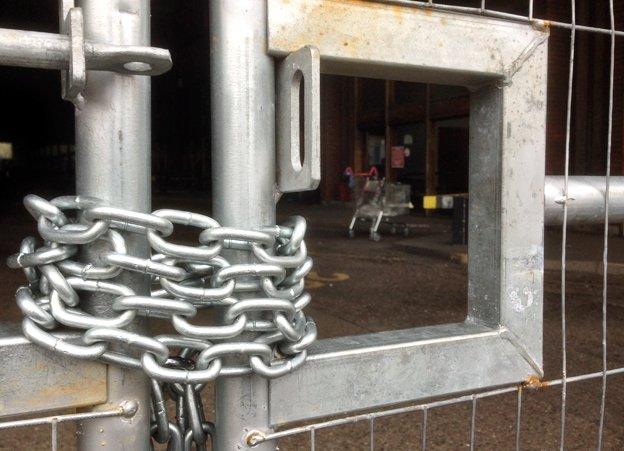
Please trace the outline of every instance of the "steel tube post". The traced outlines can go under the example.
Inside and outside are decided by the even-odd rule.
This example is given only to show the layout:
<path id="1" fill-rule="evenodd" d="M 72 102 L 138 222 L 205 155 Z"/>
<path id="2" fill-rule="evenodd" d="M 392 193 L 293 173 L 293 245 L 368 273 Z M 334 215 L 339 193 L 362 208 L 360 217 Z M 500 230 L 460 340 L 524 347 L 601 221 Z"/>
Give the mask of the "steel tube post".
<path id="1" fill-rule="evenodd" d="M 114 206 L 145 212 L 151 209 L 150 169 L 151 159 L 150 78 L 89 71 L 87 77 L 87 87 L 84 93 L 85 103 L 81 110 L 76 110 L 76 166 L 77 194 L 102 198 Z M 121 449 L 150 450 L 150 413 L 148 380 L 142 372 L 109 365 L 107 372 L 108 404 L 99 408 L 106 409 L 127 399 L 138 402 L 138 412 L 131 418 L 106 418 L 82 423 L 78 436 L 79 449 L 117 450 Z M 85 38 L 99 42 L 126 45 L 150 45 L 150 15 L 149 0 L 82 0 L 77 4 L 83 8 Z M 124 235 L 129 254 L 144 257 L 149 256 L 149 247 L 145 236 L 128 233 Z M 102 316 L 112 313 L 110 295 L 96 294 L 87 299 L 85 308 Z M 149 278 L 133 273 L 120 276 L 120 282 L 134 289 L 137 294 L 149 295 Z M 138 331 L 146 330 L 148 324 L 137 325 Z"/>
<path id="2" fill-rule="evenodd" d="M 249 228 L 275 224 L 275 80 L 273 59 L 267 54 L 267 6 L 265 0 L 212 0 L 210 4 L 210 28 L 213 188 L 213 214 L 222 225 Z M 257 376 L 218 379 L 216 386 L 216 450 L 242 449 L 244 430 L 254 429 L 267 430 L 269 426 L 268 381 Z M 261 450 L 276 449 L 273 441 L 257 446 Z M 244 257 L 231 253 L 228 258 L 239 261 Z"/>

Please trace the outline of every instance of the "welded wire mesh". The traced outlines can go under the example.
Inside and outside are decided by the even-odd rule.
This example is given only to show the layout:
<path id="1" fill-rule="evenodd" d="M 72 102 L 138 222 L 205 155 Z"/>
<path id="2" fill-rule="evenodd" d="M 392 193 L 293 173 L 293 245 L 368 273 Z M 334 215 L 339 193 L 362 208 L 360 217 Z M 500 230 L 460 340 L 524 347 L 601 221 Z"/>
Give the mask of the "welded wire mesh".
<path id="1" fill-rule="evenodd" d="M 16 428 L 24 428 L 42 425 L 50 425 L 50 447 L 52 451 L 59 449 L 59 434 L 58 427 L 60 423 L 75 422 L 93 420 L 100 418 L 107 418 L 125 415 L 124 406 L 117 407 L 105 410 L 77 413 L 69 413 L 54 415 L 43 416 L 31 418 L 15 420 L 0 422 L 0 431 Z"/>

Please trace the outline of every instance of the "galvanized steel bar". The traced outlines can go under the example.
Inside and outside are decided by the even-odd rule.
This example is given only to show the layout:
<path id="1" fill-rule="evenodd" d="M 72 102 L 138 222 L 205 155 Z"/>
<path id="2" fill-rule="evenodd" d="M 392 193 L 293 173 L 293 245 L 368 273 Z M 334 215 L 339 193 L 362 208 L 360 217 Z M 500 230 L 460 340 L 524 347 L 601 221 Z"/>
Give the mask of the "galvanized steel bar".
<path id="1" fill-rule="evenodd" d="M 0 65 L 35 68 L 50 69 L 67 69 L 69 66 L 70 44 L 70 40 L 69 36 L 47 33 L 7 29 L 0 29 Z"/>
<path id="2" fill-rule="evenodd" d="M 603 224 L 605 217 L 605 203 L 606 181 L 604 176 L 570 176 L 568 180 L 567 224 Z M 544 193 L 545 203 L 545 224 L 550 225 L 559 225 L 563 224 L 564 212 L 563 205 L 566 201 L 564 185 L 565 176 L 546 176 Z M 609 223 L 624 223 L 624 176 L 610 177 L 609 188 Z"/>
<path id="3" fill-rule="evenodd" d="M 76 166 L 77 194 L 102 198 L 111 205 L 147 213 L 151 206 L 150 168 L 151 161 L 150 78 L 101 72 L 88 72 L 84 106 L 76 112 Z M 98 408 L 106 409 L 128 399 L 138 403 L 137 413 L 130 419 L 109 418 L 81 423 L 78 441 L 79 449 L 119 449 L 150 450 L 150 401 L 148 380 L 142 371 L 123 369 L 116 366 L 108 366 L 108 404 Z M 150 0 L 83 0 L 77 5 L 83 8 L 85 38 L 99 42 L 120 45 L 150 45 Z M 111 296 L 97 293 L 86 299 L 84 309 L 102 316 L 113 316 Z M 149 279 L 146 275 L 124 272 L 117 280 L 130 287 L 139 295 L 149 295 Z M 146 258 L 149 254 L 149 247 L 145 235 L 124 233 L 129 254 Z M 147 332 L 147 324 L 137 326 L 136 332 Z"/>
<path id="4" fill-rule="evenodd" d="M 458 323 L 320 340 L 310 347 L 306 364 L 295 372 L 270 381 L 270 417 L 272 426 L 292 422 L 306 420 L 438 396 L 484 389 L 492 386 L 516 383 L 532 377 L 541 377 L 541 370 L 531 356 L 523 350 L 523 344 L 504 328 L 492 328 L 476 324 Z M 449 371 L 449 362 L 453 362 L 453 370 Z"/>
<path id="5" fill-rule="evenodd" d="M 485 85 L 470 94 L 469 185 L 471 194 L 469 199 L 468 282 L 468 320 L 493 326 L 502 324 L 518 339 L 520 352 L 530 355 L 533 361 L 542 367 L 543 315 L 543 271 L 544 249 L 543 237 L 544 217 L 543 191 L 544 187 L 546 131 L 546 104 L 547 34 L 525 26 L 525 43 L 527 34 L 533 36 L 523 50 L 511 57 L 511 65 L 503 70 L 506 74 L 499 85 Z M 501 40 L 494 43 L 501 52 L 508 51 Z M 508 30 L 515 39 L 518 30 L 513 26 Z"/>
<path id="6" fill-rule="evenodd" d="M 0 28 L 0 65 L 33 68 L 65 70 L 69 68 L 71 46 L 70 37 L 66 35 L 22 30 L 17 30 Z M 158 75 L 168 70 L 171 66 L 171 60 L 168 50 L 139 45 L 126 44 L 122 47 L 107 42 L 97 42 L 85 40 L 84 47 L 87 69 L 96 70 L 103 70 L 144 75 Z"/>
<path id="7" fill-rule="evenodd" d="M 215 0 L 210 2 L 210 31 L 212 128 L 213 214 L 222 225 L 253 228 L 275 224 L 275 84 L 274 61 L 267 53 L 267 7 L 265 1 L 231 0 Z M 242 441 L 245 431 L 251 429 L 265 430 L 269 425 L 269 404 L 268 381 L 255 375 L 232 378 L 222 378 L 217 381 L 215 398 L 216 416 L 216 428 L 215 449 L 228 450 L 244 446 Z M 258 446 L 264 450 L 276 448 L 271 441 Z M 233 253 L 228 258 L 240 261 L 244 255 Z"/>

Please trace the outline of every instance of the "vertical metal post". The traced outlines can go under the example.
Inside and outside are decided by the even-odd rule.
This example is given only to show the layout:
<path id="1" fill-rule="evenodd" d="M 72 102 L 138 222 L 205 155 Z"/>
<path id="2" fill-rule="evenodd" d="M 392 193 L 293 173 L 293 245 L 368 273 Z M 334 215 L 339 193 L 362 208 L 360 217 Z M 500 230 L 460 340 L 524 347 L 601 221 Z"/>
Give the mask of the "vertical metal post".
<path id="1" fill-rule="evenodd" d="M 151 209 L 151 190 L 150 183 L 151 147 L 150 78 L 91 71 L 87 73 L 87 87 L 84 92 L 85 104 L 80 110 L 76 110 L 76 164 L 77 194 L 103 198 L 113 206 L 146 212 Z M 121 449 L 150 450 L 150 416 L 148 380 L 142 372 L 109 365 L 107 372 L 108 404 L 117 404 L 128 399 L 138 402 L 138 412 L 131 418 L 108 418 L 83 422 L 77 435 L 80 449 L 117 450 Z M 150 45 L 150 0 L 82 0 L 77 4 L 83 8 L 85 38 L 98 42 L 125 45 Z M 103 316 L 112 313 L 110 295 L 93 294 L 86 302 L 85 309 Z M 144 235 L 125 233 L 124 237 L 130 254 L 145 257 L 149 256 L 149 246 Z M 138 294 L 149 295 L 149 279 L 143 275 L 125 273 L 118 278 L 120 282 L 132 288 Z M 146 331 L 147 323 L 137 325 L 135 331 Z"/>
<path id="2" fill-rule="evenodd" d="M 265 0 L 212 0 L 210 4 L 210 29 L 213 187 L 213 214 L 222 225 L 250 228 L 275 224 L 275 88 L 274 61 L 267 53 L 267 5 Z M 243 448 L 242 438 L 246 429 L 266 430 L 269 425 L 268 380 L 255 376 L 219 379 L 216 384 L 216 435 L 215 448 L 220 451 Z M 275 449 L 275 442 L 266 442 L 257 447 L 262 450 Z M 240 263 L 246 256 L 233 253 L 227 257 Z"/>

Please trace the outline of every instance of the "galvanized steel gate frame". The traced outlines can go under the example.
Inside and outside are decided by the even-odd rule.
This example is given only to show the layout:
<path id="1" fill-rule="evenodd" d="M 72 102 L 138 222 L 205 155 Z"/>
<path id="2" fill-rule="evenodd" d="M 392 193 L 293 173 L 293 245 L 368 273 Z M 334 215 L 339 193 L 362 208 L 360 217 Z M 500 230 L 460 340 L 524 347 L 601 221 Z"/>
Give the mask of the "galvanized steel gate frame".
<path id="1" fill-rule="evenodd" d="M 518 390 L 518 426 L 520 419 L 522 384 L 542 378 L 543 231 L 545 214 L 549 223 L 563 223 L 564 237 L 562 263 L 565 277 L 565 230 L 572 220 L 597 222 L 599 212 L 605 220 L 605 240 L 603 325 L 606 329 L 606 271 L 609 207 L 623 198 L 618 190 L 610 201 L 609 179 L 568 178 L 570 99 L 569 94 L 565 177 L 546 179 L 544 172 L 548 24 L 532 17 L 532 0 L 527 18 L 479 8 L 462 8 L 415 1 L 262 0 L 214 0 L 210 1 L 213 212 L 222 225 L 253 228 L 275 224 L 275 208 L 280 192 L 314 189 L 319 179 L 319 72 L 468 86 L 470 90 L 470 217 L 468 311 L 466 322 L 323 340 L 312 346 L 306 365 L 292 373 L 270 381 L 256 375 L 218 379 L 216 386 L 216 449 L 274 449 L 278 438 L 308 431 L 314 447 L 314 430 L 362 420 L 372 422 L 378 417 L 460 402 L 472 402 L 472 445 L 477 399 Z M 81 0 L 81 11 L 66 0 L 61 2 L 61 35 L 0 30 L 1 64 L 64 70 L 64 96 L 76 103 L 77 193 L 110 199 L 116 206 L 147 212 L 150 206 L 150 77 L 169 68 L 168 52 L 149 47 L 149 0 Z M 93 412 L 0 424 L 0 428 L 50 422 L 55 438 L 58 421 L 83 420 L 79 446 L 85 450 L 103 444 L 105 449 L 120 449 L 127 439 L 134 449 L 149 449 L 149 391 L 146 377 L 130 371 L 50 357 L 7 328 L 0 342 L 0 353 L 17 366 L 3 371 L 5 380 L 20 388 L 21 356 L 33 356 L 31 361 L 51 368 L 47 375 L 32 375 L 42 386 L 59 382 L 71 395 L 37 400 L 38 393 L 20 393 L 4 400 L 2 415 L 99 404 Z M 451 399 L 360 415 L 274 432 L 278 425 L 462 392 L 476 393 Z M 298 160 L 298 73 L 306 79 L 304 126 L 306 148 L 304 162 Z M 603 377 L 624 371 L 607 368 L 605 340 L 603 372 L 567 378 L 549 382 L 564 385 L 575 380 Z M 571 22 L 549 24 L 571 29 L 570 86 L 571 93 L 575 33 L 586 28 Z M 130 276 L 137 293 L 149 293 L 144 277 Z M 145 239 L 129 238 L 136 253 L 148 253 Z M 611 1 L 612 30 L 584 30 L 616 35 Z M 612 46 L 610 109 L 613 102 L 613 50 Z M 562 276 L 562 302 L 565 306 L 565 280 Z M 566 410 L 562 410 L 562 447 Z M 93 309 L 106 301 L 93 298 Z M 604 411 L 604 390 L 600 430 L 602 434 Z M 508 387 L 478 393 L 495 386 Z"/>

